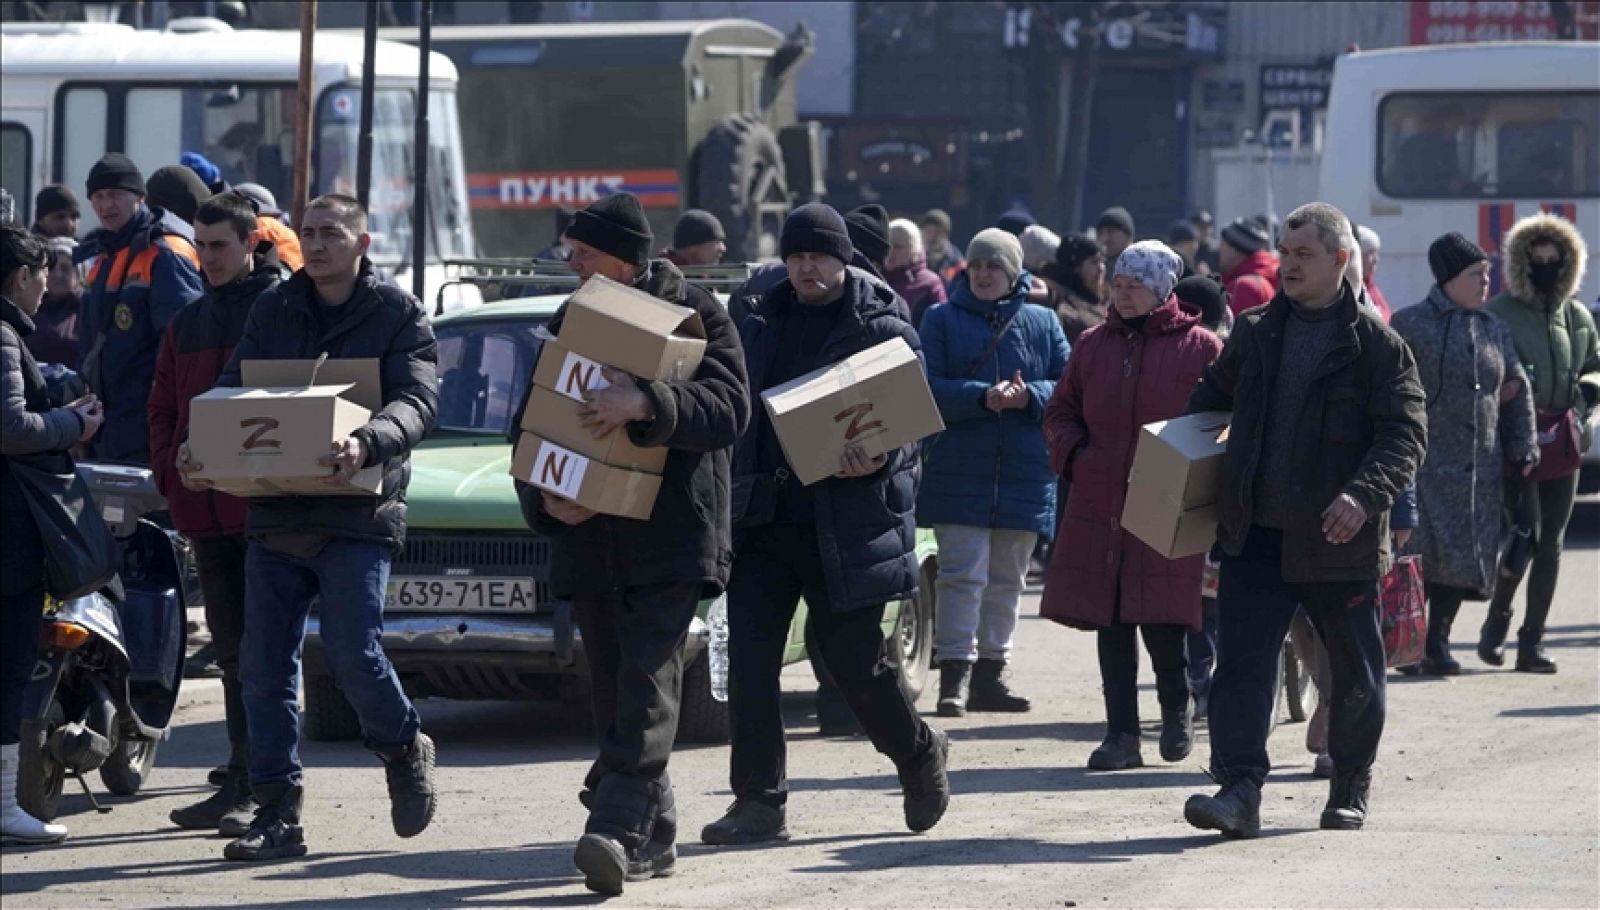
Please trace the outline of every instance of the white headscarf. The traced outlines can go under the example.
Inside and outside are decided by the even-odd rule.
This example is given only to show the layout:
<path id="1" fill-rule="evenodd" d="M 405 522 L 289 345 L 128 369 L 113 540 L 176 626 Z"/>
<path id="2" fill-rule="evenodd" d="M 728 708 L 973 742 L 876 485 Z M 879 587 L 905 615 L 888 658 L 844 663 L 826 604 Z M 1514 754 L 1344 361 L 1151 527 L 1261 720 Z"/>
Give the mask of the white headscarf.
<path id="1" fill-rule="evenodd" d="M 889 239 L 892 246 L 898 246 L 907 248 L 914 254 L 920 254 L 924 252 L 922 236 L 919 227 L 913 222 L 904 218 L 892 220 L 888 225 Z"/>
<path id="2" fill-rule="evenodd" d="M 1183 259 L 1165 244 L 1156 240 L 1145 240 L 1131 244 L 1121 253 L 1116 262 L 1113 277 L 1125 275 L 1136 280 L 1154 295 L 1159 302 L 1164 302 L 1170 297 L 1183 268 Z"/>
<path id="3" fill-rule="evenodd" d="M 1025 268 L 1032 272 L 1036 272 L 1046 264 L 1053 261 L 1061 241 L 1059 236 L 1045 227 L 1036 224 L 1026 227 L 1019 236 L 1023 254 L 1023 263 Z"/>

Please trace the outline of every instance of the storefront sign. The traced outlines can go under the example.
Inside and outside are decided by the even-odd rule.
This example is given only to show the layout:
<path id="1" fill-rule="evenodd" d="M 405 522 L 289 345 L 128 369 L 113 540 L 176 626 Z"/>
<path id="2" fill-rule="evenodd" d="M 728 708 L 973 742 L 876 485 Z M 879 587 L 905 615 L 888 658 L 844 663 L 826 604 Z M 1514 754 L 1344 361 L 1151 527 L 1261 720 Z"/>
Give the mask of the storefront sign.
<path id="1" fill-rule="evenodd" d="M 1332 65 L 1288 65 L 1268 64 L 1261 67 L 1260 78 L 1260 107 L 1262 111 L 1291 109 L 1312 110 L 1326 108 L 1333 74 Z"/>
<path id="2" fill-rule="evenodd" d="M 622 191 L 632 192 L 646 208 L 677 208 L 680 204 L 679 176 L 677 170 L 620 170 L 605 172 L 573 171 L 549 171 L 514 173 L 469 174 L 467 179 L 471 209 L 552 209 L 562 206 L 581 208 L 607 195 Z"/>
<path id="3" fill-rule="evenodd" d="M 1555 14 L 1555 5 L 1547 0 L 1504 0 L 1500 3 L 1481 0 L 1411 0 L 1410 37 L 1412 45 L 1523 40 L 1549 40 L 1577 38 L 1593 40 L 1600 36 L 1600 0 L 1573 0 L 1565 5 L 1573 17 L 1568 34 L 1564 34 Z"/>

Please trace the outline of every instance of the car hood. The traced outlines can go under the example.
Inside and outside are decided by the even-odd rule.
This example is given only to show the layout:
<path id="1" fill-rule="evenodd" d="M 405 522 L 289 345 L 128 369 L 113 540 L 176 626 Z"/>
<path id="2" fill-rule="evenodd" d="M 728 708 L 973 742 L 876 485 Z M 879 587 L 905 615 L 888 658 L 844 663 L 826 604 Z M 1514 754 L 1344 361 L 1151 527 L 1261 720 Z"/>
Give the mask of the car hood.
<path id="1" fill-rule="evenodd" d="M 407 492 L 408 528 L 415 530 L 436 529 L 463 530 L 528 531 L 509 471 L 512 457 L 512 446 L 499 437 L 448 436 L 427 440 L 411 453 L 411 477 Z"/>

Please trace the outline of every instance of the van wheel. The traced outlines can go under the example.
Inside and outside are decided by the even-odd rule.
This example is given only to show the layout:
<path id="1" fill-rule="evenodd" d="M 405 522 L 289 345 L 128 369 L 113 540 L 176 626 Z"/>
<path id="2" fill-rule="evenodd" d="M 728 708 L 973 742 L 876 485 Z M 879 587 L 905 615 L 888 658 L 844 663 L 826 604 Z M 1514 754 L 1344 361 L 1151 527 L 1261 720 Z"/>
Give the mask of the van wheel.
<path id="1" fill-rule="evenodd" d="M 303 733 L 308 740 L 323 742 L 349 741 L 361 738 L 362 732 L 358 717 L 330 675 L 308 674 L 304 677 L 304 710 L 302 720 Z"/>
<path id="2" fill-rule="evenodd" d="M 724 743 L 729 741 L 731 732 L 729 704 L 715 700 L 712 694 L 708 650 L 704 650 L 685 668 L 682 679 L 679 720 L 677 738 L 678 742 L 695 743 Z"/>
<path id="3" fill-rule="evenodd" d="M 902 603 L 899 619 L 889 645 L 890 653 L 901 669 L 900 686 L 908 698 L 914 705 L 926 687 L 931 674 L 934 628 L 937 594 L 934 586 L 938 571 L 930 559 L 922 568 L 918 589 L 913 597 Z"/>

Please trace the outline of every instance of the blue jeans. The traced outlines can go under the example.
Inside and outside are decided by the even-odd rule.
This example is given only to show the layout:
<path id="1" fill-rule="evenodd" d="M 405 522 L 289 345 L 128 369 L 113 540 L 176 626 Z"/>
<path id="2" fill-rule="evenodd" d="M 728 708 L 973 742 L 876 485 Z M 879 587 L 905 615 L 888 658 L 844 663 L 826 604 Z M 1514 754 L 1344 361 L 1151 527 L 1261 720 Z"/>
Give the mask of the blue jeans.
<path id="1" fill-rule="evenodd" d="M 1378 581 L 1289 584 L 1282 577 L 1283 532 L 1258 526 L 1251 528 L 1240 556 L 1223 556 L 1220 575 L 1218 660 L 1211 687 L 1209 719 L 1213 771 L 1225 779 L 1246 779 L 1261 787 L 1271 767 L 1266 746 L 1284 641 L 1298 609 L 1302 605 L 1328 652 L 1330 676 L 1328 750 L 1339 775 L 1367 772 L 1375 759 L 1386 717 L 1385 656 L 1378 614 Z"/>
<path id="2" fill-rule="evenodd" d="M 314 598 L 320 598 L 320 635 L 329 671 L 361 721 L 367 748 L 375 750 L 411 745 L 421 722 L 381 646 L 382 614 L 392 551 L 386 544 L 335 538 L 314 558 L 304 559 L 280 553 L 252 540 L 246 559 L 246 609 L 240 663 L 250 740 L 249 776 L 252 786 L 282 782 L 300 786 L 303 767 L 299 758 L 300 716 L 298 708 L 302 653 L 307 616 Z"/>

